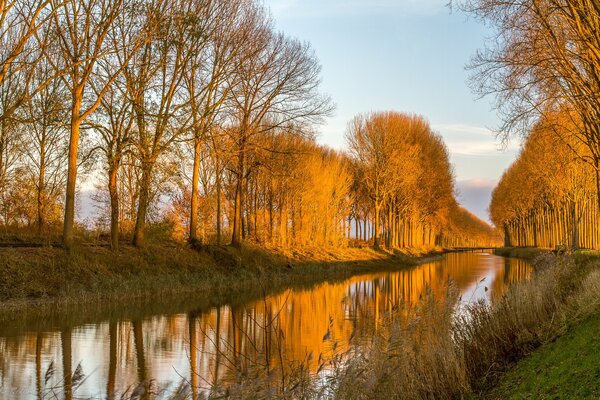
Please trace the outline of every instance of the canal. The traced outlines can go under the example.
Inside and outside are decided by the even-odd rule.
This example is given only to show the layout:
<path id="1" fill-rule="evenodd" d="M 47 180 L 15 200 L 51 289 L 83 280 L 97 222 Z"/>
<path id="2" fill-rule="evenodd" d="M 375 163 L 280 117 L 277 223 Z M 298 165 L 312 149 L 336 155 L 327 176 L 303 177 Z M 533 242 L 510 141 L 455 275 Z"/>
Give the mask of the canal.
<path id="1" fill-rule="evenodd" d="M 478 301 L 495 302 L 510 286 L 527 279 L 532 273 L 531 265 L 521 260 L 505 258 L 486 253 L 449 253 L 441 260 L 393 272 L 353 276 L 345 281 L 320 283 L 310 288 L 289 288 L 279 293 L 256 298 L 239 298 L 216 307 L 203 305 L 201 293 L 188 298 L 125 306 L 97 305 L 78 308 L 42 318 L 15 317 L 0 326 L 0 399 L 32 399 L 119 398 L 125 393 L 131 393 L 140 382 L 151 382 L 153 387 L 171 391 L 183 381 L 192 386 L 195 398 L 213 386 L 226 384 L 234 372 L 252 367 L 277 368 L 283 363 L 303 362 L 312 370 L 318 369 L 323 359 L 369 341 L 367 332 L 376 332 L 380 321 L 391 318 L 410 318 L 411 311 L 428 293 L 443 302 L 450 285 L 460 293 L 460 304 Z M 358 331 L 363 340 L 356 340 Z"/>

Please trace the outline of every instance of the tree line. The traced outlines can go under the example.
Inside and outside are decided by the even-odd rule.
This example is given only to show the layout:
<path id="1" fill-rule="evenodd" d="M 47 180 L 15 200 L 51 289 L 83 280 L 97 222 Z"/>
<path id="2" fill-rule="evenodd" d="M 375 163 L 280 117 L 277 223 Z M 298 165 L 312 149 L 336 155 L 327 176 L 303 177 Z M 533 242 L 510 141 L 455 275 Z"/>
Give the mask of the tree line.
<path id="1" fill-rule="evenodd" d="M 144 244 L 149 223 L 166 222 L 173 235 L 191 243 L 230 243 L 238 247 L 243 240 L 282 245 L 343 245 L 351 238 L 371 239 L 378 248 L 382 239 L 387 247 L 457 244 L 492 237 L 488 226 L 457 206 L 453 196 L 453 180 L 445 146 L 422 117 L 388 113 L 357 117 L 348 129 L 349 155 L 315 144 L 315 129 L 334 109 L 331 99 L 320 91 L 320 65 L 310 45 L 276 31 L 268 10 L 255 0 L 12 0 L 0 2 L 0 221 L 5 228 L 24 226 L 42 235 L 61 229 L 64 247 L 72 248 L 75 234 L 75 218 L 82 181 L 96 182 L 95 197 L 102 210 L 96 224 L 100 230 L 110 231 L 110 246 L 117 251 L 121 238 L 128 237 L 136 247 Z M 388 131 L 376 153 L 361 155 L 360 131 Z M 379 182 L 373 192 L 373 178 Z"/>
<path id="2" fill-rule="evenodd" d="M 505 232 L 507 244 L 552 246 L 560 244 L 574 247 L 598 247 L 598 227 L 600 223 L 600 78 L 600 7 L 597 2 L 586 0 L 466 0 L 455 2 L 460 8 L 488 24 L 493 32 L 486 46 L 474 56 L 470 65 L 473 90 L 480 95 L 493 95 L 502 121 L 497 133 L 507 141 L 514 133 L 527 138 L 522 153 L 514 165 L 506 172 L 495 193 L 491 208 L 493 219 Z M 552 171 L 550 165 L 560 169 Z"/>
<path id="3" fill-rule="evenodd" d="M 351 216 L 355 223 L 357 237 L 367 238 L 368 225 L 372 225 L 374 247 L 378 248 L 383 240 L 386 248 L 403 247 L 436 246 L 453 247 L 493 246 L 497 238 L 490 226 L 459 206 L 455 198 L 454 178 L 447 149 L 441 137 L 432 130 L 426 119 L 421 116 L 394 112 L 380 112 L 356 116 L 350 123 L 346 135 L 355 182 L 355 201 L 352 207 Z"/>
<path id="4" fill-rule="evenodd" d="M 554 248 L 559 246 L 575 250 L 579 248 L 600 249 L 600 229 L 594 173 L 593 167 L 573 155 L 573 148 L 585 157 L 586 149 L 574 140 L 570 146 L 558 139 L 554 131 L 555 123 L 542 121 L 536 125 L 528 137 L 518 158 L 504 174 L 493 194 L 490 210 L 494 223 L 503 229 L 506 246 L 530 246 Z"/>

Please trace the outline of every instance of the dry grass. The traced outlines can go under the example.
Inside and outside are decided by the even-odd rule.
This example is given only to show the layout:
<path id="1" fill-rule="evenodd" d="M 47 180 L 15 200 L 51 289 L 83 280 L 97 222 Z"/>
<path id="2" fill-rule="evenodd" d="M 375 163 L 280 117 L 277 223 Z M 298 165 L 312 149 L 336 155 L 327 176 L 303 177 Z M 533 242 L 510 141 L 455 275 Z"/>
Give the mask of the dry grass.
<path id="1" fill-rule="evenodd" d="M 323 362 L 317 374 L 311 374 L 305 365 L 297 365 L 295 372 L 280 372 L 241 374 L 237 372 L 238 379 L 225 390 L 214 388 L 214 398 L 243 399 L 247 398 L 332 399 L 452 399 L 463 398 L 486 392 L 515 361 L 527 355 L 541 345 L 561 335 L 567 327 L 598 311 L 600 304 L 600 264 L 597 260 L 577 265 L 572 257 L 556 257 L 546 254 L 536 258 L 537 273 L 531 281 L 514 286 L 505 297 L 493 305 L 479 303 L 457 308 L 458 296 L 452 285 L 449 285 L 446 299 L 437 300 L 430 294 L 405 318 L 386 316 L 377 329 L 366 334 L 369 344 L 353 347 L 345 354 L 337 354 L 334 348 L 329 359 Z M 364 344 L 365 337 L 353 339 Z"/>
<path id="2" fill-rule="evenodd" d="M 307 249 L 293 252 L 283 249 L 267 249 L 249 244 L 240 250 L 225 246 L 206 246 L 196 249 L 176 243 L 161 242 L 139 249 L 123 245 L 119 253 L 114 253 L 104 246 L 78 246 L 70 254 L 60 248 L 48 246 L 25 248 L 0 247 L 0 312 L 52 307 L 56 305 L 91 303 L 101 301 L 126 301 L 134 299 L 153 299 L 158 297 L 182 295 L 200 290 L 216 300 L 226 301 L 223 295 L 234 296 L 249 291 L 259 296 L 268 288 L 267 292 L 279 290 L 290 285 L 308 287 L 324 280 L 342 280 L 354 274 L 397 269 L 431 260 L 433 258 L 390 254 L 369 249 Z"/>
<path id="3" fill-rule="evenodd" d="M 330 349 L 326 354 L 313 356 L 318 359 L 318 369 L 310 368 L 308 359 L 303 362 L 286 360 L 284 338 L 278 336 L 277 345 L 271 350 L 279 361 L 278 365 L 268 365 L 258 362 L 232 366 L 228 379 L 217 386 L 199 388 L 199 391 L 214 399 L 413 399 L 448 399 L 469 398 L 487 393 L 494 385 L 499 377 L 518 360 L 526 356 L 541 345 L 561 335 L 568 327 L 597 312 L 600 307 L 600 260 L 591 257 L 577 263 L 575 257 L 559 257 L 544 253 L 534 261 L 538 271 L 530 281 L 513 286 L 504 297 L 493 304 L 479 303 L 468 305 L 462 304 L 453 284 L 449 282 L 446 297 L 438 300 L 430 293 L 413 309 L 403 311 L 401 303 L 395 304 L 392 312 L 383 316 L 377 325 L 356 333 L 351 340 L 357 345 L 341 353 L 337 342 L 330 342 Z M 187 382 L 183 382 L 171 393 L 153 388 L 154 393 L 162 393 L 165 398 L 180 400 L 192 398 L 192 390 Z M 136 398 L 139 387 L 130 392 L 123 398 Z M 267 329 L 277 336 L 277 320 Z M 152 383 L 141 383 L 139 388 L 152 387 Z M 257 361 L 264 355 L 257 354 Z"/>

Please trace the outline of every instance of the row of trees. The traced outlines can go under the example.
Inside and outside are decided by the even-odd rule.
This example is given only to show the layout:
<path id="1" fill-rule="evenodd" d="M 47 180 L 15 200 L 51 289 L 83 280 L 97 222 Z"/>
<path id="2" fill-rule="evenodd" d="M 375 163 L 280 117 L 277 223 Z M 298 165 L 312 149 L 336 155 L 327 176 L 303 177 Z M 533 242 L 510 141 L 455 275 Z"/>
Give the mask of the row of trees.
<path id="1" fill-rule="evenodd" d="M 286 246 L 345 244 L 352 236 L 391 248 L 466 243 L 465 231 L 474 231 L 487 241 L 491 237 L 489 228 L 458 208 L 453 195 L 453 179 L 445 146 L 422 117 L 391 113 L 358 116 L 348 130 L 349 155 L 337 153 L 314 143 L 314 127 L 334 109 L 329 98 L 319 92 L 320 65 L 309 45 L 275 31 L 267 10 L 255 0 L 8 0 L 0 3 L 0 220 L 5 227 L 26 225 L 42 234 L 62 223 L 62 240 L 67 249 L 73 245 L 77 190 L 83 178 L 98 184 L 95 197 L 102 206 L 100 227 L 110 232 L 110 244 L 116 251 L 122 236 L 129 236 L 136 246 L 143 245 L 148 221 L 168 220 L 176 236 L 192 243 L 221 243 L 227 235 L 235 246 L 245 239 Z"/>
<path id="2" fill-rule="evenodd" d="M 550 246 L 569 243 L 572 247 L 598 247 L 598 227 L 600 223 L 600 113 L 600 8 L 597 2 L 586 0 L 466 0 L 457 2 L 461 8 L 489 24 L 494 32 L 485 48 L 474 57 L 471 65 L 473 90 L 480 95 L 494 94 L 503 123 L 498 132 L 507 140 L 513 132 L 530 137 L 518 161 L 508 170 L 495 194 L 491 209 L 495 223 L 505 227 L 506 242 L 511 244 Z M 555 171 L 549 169 L 549 165 L 563 168 Z M 543 189 L 536 185 L 547 185 Z"/>
<path id="3" fill-rule="evenodd" d="M 127 186 L 131 201 L 129 215 L 134 218 L 133 243 L 142 246 L 148 214 L 161 186 L 174 172 L 178 159 L 173 155 L 191 146 L 191 205 L 188 212 L 190 241 L 197 239 L 200 170 L 205 149 L 210 146 L 220 176 L 224 168 L 235 182 L 234 211 L 231 219 L 233 244 L 240 244 L 243 211 L 246 207 L 243 192 L 254 169 L 251 159 L 260 146 L 260 138 L 274 131 L 307 136 L 311 126 L 333 110 L 329 98 L 318 93 L 320 67 L 309 45 L 276 32 L 267 12 L 260 3 L 250 0 L 231 0 L 215 2 L 207 0 L 13 0 L 0 3 L 0 159 L 0 191 L 3 195 L 3 224 L 17 223 L 19 214 L 31 214 L 30 210 L 15 210 L 23 207 L 26 187 L 37 191 L 37 225 L 41 231 L 52 217 L 64 192 L 63 240 L 66 247 L 72 246 L 77 176 L 87 161 L 101 163 L 102 179 L 109 194 L 112 246 L 117 249 L 122 215 L 119 189 Z"/>
<path id="4" fill-rule="evenodd" d="M 518 159 L 505 173 L 493 194 L 490 210 L 493 222 L 504 230 L 506 246 L 535 246 L 551 248 L 563 246 L 573 249 L 584 248 L 600 248 L 600 217 L 598 213 L 597 198 L 593 168 L 574 155 L 573 149 L 585 157 L 587 149 L 575 141 L 568 145 L 559 139 L 554 131 L 556 123 L 552 121 L 548 123 L 541 122 L 537 124 L 525 143 Z"/>
<path id="5" fill-rule="evenodd" d="M 528 134 L 538 122 L 543 120 L 545 124 L 554 123 L 552 130 L 556 136 L 572 149 L 576 156 L 591 167 L 595 177 L 596 192 L 600 193 L 600 128 L 597 122 L 600 118 L 600 37 L 597 32 L 600 22 L 600 8 L 596 2 L 588 0 L 467 0 L 458 2 L 462 8 L 489 23 L 495 31 L 485 49 L 474 57 L 471 65 L 473 89 L 480 95 L 494 94 L 504 123 L 500 130 L 507 137 L 512 133 Z M 553 118 L 556 113 L 561 113 L 563 118 Z"/>
<path id="6" fill-rule="evenodd" d="M 357 116 L 348 126 L 347 137 L 351 167 L 354 172 L 356 201 L 352 205 L 352 216 L 359 238 L 361 224 L 364 236 L 370 223 L 376 249 L 384 242 L 386 247 L 451 246 L 455 247 L 480 246 L 493 246 L 498 238 L 490 226 L 458 206 L 454 196 L 454 180 L 446 146 L 440 136 L 433 132 L 428 122 L 421 116 L 390 112 L 381 112 Z"/>

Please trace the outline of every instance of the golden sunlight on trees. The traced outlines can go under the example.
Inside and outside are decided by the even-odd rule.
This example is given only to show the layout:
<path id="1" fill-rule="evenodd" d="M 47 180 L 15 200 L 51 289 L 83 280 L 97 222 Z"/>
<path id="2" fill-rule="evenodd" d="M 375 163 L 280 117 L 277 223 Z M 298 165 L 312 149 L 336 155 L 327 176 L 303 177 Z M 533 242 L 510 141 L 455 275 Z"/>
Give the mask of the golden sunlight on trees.
<path id="1" fill-rule="evenodd" d="M 331 99 L 320 91 L 321 67 L 310 45 L 276 31 L 268 10 L 260 2 L 248 0 L 28 0 L 0 2 L 0 221 L 4 228 L 54 238 L 62 221 L 62 245 L 70 249 L 78 234 L 106 238 L 115 252 L 125 239 L 140 247 L 153 235 L 197 245 L 230 243 L 237 247 L 245 240 L 268 246 L 347 246 L 352 241 L 379 247 L 490 246 L 497 240 L 492 228 L 456 205 L 451 167 L 444 143 L 423 117 L 390 112 L 357 116 L 348 126 L 348 153 L 335 151 L 315 143 L 316 128 L 334 109 Z M 74 216 L 82 206 L 78 194 L 90 180 L 95 188 L 94 197 L 100 216 L 79 227 Z"/>
<path id="2" fill-rule="evenodd" d="M 573 155 L 589 166 L 587 171 L 595 176 L 595 187 L 599 209 L 600 203 L 600 117 L 600 38 L 598 34 L 600 26 L 600 8 L 595 0 L 510 0 L 506 1 L 490 0 L 458 0 L 459 7 L 490 24 L 495 33 L 484 50 L 480 51 L 473 59 L 471 67 L 473 71 L 472 88 L 480 95 L 493 94 L 496 98 L 496 105 L 504 121 L 501 131 L 506 137 L 512 133 L 528 134 L 537 123 L 543 120 L 545 125 L 556 124 L 552 129 L 557 137 L 573 150 Z M 562 112 L 563 118 L 557 119 L 551 115 Z"/>
<path id="3" fill-rule="evenodd" d="M 349 124 L 347 138 L 357 191 L 353 213 L 357 234 L 362 222 L 362 238 L 367 239 L 367 231 L 371 225 L 374 248 L 378 248 L 383 239 L 387 248 L 449 245 L 454 246 L 492 245 L 495 241 L 495 235 L 489 226 L 467 212 L 459 208 L 454 197 L 454 182 L 447 150 L 439 135 L 433 132 L 424 117 L 393 112 L 385 112 L 358 116 Z M 466 235 L 463 229 L 468 229 L 471 235 Z"/>
<path id="4" fill-rule="evenodd" d="M 588 156 L 589 149 L 572 137 L 571 143 L 565 143 L 556 133 L 556 121 L 543 120 L 532 129 L 517 161 L 506 171 L 494 192 L 490 208 L 491 215 L 495 224 L 504 230 L 505 244 L 509 246 L 531 246 L 553 248 L 559 246 L 574 249 L 582 248 L 595 249 L 600 248 L 600 231 L 594 173 L 593 167 L 581 159 Z M 553 119 L 564 119 L 565 115 L 554 115 Z M 574 158 L 573 151 L 582 156 Z"/>

